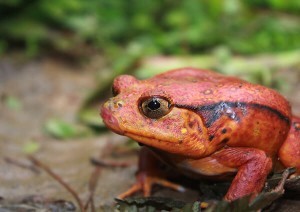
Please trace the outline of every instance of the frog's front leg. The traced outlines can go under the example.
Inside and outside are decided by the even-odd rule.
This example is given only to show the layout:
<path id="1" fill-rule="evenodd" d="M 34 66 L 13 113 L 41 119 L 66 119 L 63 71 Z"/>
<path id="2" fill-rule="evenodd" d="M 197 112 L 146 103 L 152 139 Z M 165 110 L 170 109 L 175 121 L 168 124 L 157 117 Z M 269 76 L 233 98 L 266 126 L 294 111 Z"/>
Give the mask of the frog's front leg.
<path id="1" fill-rule="evenodd" d="M 145 197 L 150 196 L 152 187 L 155 184 L 170 188 L 179 191 L 185 191 L 184 187 L 181 186 L 177 184 L 170 182 L 165 179 L 164 173 L 160 170 L 159 165 L 161 162 L 148 148 L 144 147 L 140 150 L 139 156 L 138 169 L 136 177 L 136 183 L 130 188 L 125 192 L 119 195 L 118 198 L 122 199 L 132 195 L 138 191 L 142 191 Z"/>
<path id="2" fill-rule="evenodd" d="M 261 191 L 263 187 L 267 177 L 272 168 L 272 160 L 266 155 L 264 151 L 257 149 L 252 148 L 234 147 L 228 147 L 212 155 L 211 157 L 215 158 L 218 162 L 226 166 L 238 169 L 237 173 L 233 180 L 231 185 L 225 197 L 226 200 L 231 201 L 242 197 L 247 195 L 251 195 L 251 200 Z"/>

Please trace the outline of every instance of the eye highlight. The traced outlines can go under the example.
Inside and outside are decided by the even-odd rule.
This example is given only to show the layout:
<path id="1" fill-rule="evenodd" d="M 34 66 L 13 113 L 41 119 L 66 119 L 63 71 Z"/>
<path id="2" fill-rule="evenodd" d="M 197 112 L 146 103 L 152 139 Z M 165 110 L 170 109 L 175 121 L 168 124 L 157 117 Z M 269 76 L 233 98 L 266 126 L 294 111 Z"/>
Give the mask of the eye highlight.
<path id="1" fill-rule="evenodd" d="M 162 97 L 148 97 L 150 98 L 143 99 L 140 104 L 140 109 L 143 114 L 147 117 L 153 119 L 158 119 L 166 115 L 171 111 L 172 105 L 168 100 Z"/>

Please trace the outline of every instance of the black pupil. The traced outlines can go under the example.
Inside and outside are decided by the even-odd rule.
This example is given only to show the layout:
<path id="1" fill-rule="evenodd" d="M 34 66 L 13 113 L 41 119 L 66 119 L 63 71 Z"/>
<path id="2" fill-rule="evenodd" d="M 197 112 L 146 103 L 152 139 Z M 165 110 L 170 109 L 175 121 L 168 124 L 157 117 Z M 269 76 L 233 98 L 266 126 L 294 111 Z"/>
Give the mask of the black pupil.
<path id="1" fill-rule="evenodd" d="M 150 110 L 156 110 L 160 108 L 160 102 L 158 100 L 154 99 L 147 104 L 149 105 L 147 105 Z"/>

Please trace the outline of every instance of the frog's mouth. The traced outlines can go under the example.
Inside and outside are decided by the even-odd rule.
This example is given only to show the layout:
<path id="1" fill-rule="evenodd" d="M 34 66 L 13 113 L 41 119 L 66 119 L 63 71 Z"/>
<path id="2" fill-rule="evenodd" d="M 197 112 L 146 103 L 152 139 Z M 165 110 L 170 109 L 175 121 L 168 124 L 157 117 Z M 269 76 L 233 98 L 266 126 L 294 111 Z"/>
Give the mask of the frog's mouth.
<path id="1" fill-rule="evenodd" d="M 137 142 L 140 146 L 144 146 L 169 152 L 170 153 L 178 153 L 178 149 L 179 150 L 181 145 L 180 142 L 171 140 L 161 140 L 151 136 L 142 135 L 138 135 L 130 132 L 125 131 L 124 134 L 126 136 L 131 138 Z"/>

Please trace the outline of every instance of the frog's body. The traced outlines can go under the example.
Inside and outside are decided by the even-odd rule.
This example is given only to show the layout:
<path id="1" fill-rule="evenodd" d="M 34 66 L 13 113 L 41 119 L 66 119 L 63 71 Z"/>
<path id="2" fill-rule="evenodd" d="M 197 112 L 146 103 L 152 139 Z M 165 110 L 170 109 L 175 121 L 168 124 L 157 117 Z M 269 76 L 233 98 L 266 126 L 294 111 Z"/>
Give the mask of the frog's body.
<path id="1" fill-rule="evenodd" d="M 117 133 L 128 136 L 145 145 L 154 152 L 159 158 L 177 169 L 184 174 L 194 177 L 203 176 L 220 176 L 232 173 L 237 173 L 225 197 L 229 201 L 250 194 L 254 197 L 262 188 L 267 176 L 278 159 L 278 150 L 280 159 L 285 166 L 295 166 L 299 173 L 300 165 L 300 135 L 299 118 L 292 116 L 289 104 L 280 94 L 273 90 L 259 85 L 255 85 L 233 77 L 229 77 L 209 71 L 190 68 L 185 68 L 164 73 L 147 80 L 140 81 L 130 76 L 121 76 L 115 79 L 113 89 L 117 95 L 104 104 L 101 111 L 103 119 L 107 126 Z"/>

